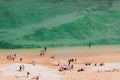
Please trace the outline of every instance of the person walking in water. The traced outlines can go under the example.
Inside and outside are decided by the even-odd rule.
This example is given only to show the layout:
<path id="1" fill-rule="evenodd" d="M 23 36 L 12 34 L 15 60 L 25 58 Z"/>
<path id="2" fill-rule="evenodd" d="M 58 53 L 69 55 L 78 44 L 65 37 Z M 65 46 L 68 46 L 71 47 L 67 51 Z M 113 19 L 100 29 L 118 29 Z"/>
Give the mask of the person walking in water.
<path id="1" fill-rule="evenodd" d="M 52 29 L 52 32 L 56 32 L 56 28 L 54 26 Z"/>
<path id="2" fill-rule="evenodd" d="M 91 41 L 89 44 L 89 48 L 91 48 L 91 43 L 92 45 Z"/>

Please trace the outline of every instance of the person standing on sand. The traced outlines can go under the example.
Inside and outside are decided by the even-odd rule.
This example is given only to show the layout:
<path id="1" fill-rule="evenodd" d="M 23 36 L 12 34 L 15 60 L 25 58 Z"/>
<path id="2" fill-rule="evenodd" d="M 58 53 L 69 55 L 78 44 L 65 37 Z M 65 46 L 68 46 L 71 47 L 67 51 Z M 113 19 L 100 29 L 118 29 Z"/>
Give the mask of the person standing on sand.
<path id="1" fill-rule="evenodd" d="M 27 74 L 27 78 L 29 78 L 30 73 L 28 71 Z"/>
<path id="2" fill-rule="evenodd" d="M 12 55 L 16 58 L 16 54 Z"/>
<path id="3" fill-rule="evenodd" d="M 22 66 L 20 64 L 19 69 L 20 73 L 22 70 Z"/>
<path id="4" fill-rule="evenodd" d="M 71 60 L 68 60 L 68 65 L 72 64 L 71 63 Z"/>
<path id="5" fill-rule="evenodd" d="M 74 60 L 76 64 L 77 60 L 77 59 L 75 58 Z"/>
<path id="6" fill-rule="evenodd" d="M 45 45 L 44 49 L 46 53 L 47 50 L 47 47 Z"/>
<path id="7" fill-rule="evenodd" d="M 60 65 L 60 61 L 59 60 L 57 65 L 59 66 Z"/>
<path id="8" fill-rule="evenodd" d="M 22 71 L 24 71 L 25 67 L 26 66 L 22 65 Z"/>
<path id="9" fill-rule="evenodd" d="M 22 58 L 20 58 L 20 62 L 22 62 Z"/>

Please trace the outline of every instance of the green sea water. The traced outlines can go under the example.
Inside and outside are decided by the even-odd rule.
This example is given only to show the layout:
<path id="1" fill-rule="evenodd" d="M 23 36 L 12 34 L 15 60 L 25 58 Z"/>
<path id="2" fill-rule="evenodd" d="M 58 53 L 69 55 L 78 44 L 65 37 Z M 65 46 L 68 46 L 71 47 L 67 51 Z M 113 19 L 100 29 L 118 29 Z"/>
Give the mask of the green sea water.
<path id="1" fill-rule="evenodd" d="M 120 0 L 0 0 L 0 48 L 8 49 L 15 48 L 37 48 L 46 46 L 49 47 L 55 47 L 74 46 L 87 46 L 91 42 L 92 45 L 120 45 Z"/>

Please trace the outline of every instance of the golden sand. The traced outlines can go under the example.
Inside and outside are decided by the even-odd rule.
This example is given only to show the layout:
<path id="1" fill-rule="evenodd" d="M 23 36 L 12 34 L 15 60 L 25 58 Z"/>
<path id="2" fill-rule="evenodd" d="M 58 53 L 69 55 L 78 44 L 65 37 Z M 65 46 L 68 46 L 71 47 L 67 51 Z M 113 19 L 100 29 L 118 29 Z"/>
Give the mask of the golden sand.
<path id="1" fill-rule="evenodd" d="M 48 48 L 48 51 L 47 51 L 45 56 L 40 56 L 40 51 L 43 49 L 27 49 L 5 50 L 0 50 L 0 64 L 1 66 L 7 64 L 11 64 L 18 63 L 20 62 L 20 58 L 24 58 L 23 59 L 22 63 L 31 63 L 33 59 L 35 59 L 35 63 L 38 64 L 42 65 L 59 70 L 58 66 L 55 66 L 55 62 L 56 63 L 59 61 L 65 63 L 67 63 L 68 59 L 72 58 L 76 58 L 78 62 L 74 63 L 74 67 L 73 70 L 63 72 L 59 72 L 59 74 L 64 75 L 64 78 L 61 80 L 120 80 L 119 73 L 120 75 L 120 72 L 102 72 L 98 73 L 98 72 L 91 71 L 77 72 L 78 69 L 87 62 L 89 62 L 93 64 L 96 63 L 102 63 L 100 62 L 109 63 L 120 63 L 120 48 L 119 46 L 107 47 L 109 46 L 106 46 L 102 47 L 94 47 L 90 48 L 84 47 L 79 47 L 61 48 Z M 19 79 L 12 76 L 8 77 L 2 76 L 3 71 L 0 71 L 0 80 L 19 80 Z M 12 55 L 14 54 L 18 55 L 14 61 L 10 60 L 9 59 L 8 61 L 6 56 L 10 54 Z M 53 56 L 56 58 L 51 58 L 49 57 Z"/>

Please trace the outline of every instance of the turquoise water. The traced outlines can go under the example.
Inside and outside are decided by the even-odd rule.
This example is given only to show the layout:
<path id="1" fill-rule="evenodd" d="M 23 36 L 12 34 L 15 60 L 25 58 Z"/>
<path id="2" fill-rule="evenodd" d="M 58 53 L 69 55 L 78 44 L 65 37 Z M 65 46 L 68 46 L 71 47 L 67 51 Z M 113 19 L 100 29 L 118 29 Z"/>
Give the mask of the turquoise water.
<path id="1" fill-rule="evenodd" d="M 23 0 L 25 1 L 19 0 L 0 0 L 0 48 L 35 48 L 47 46 L 50 47 L 55 47 L 62 46 L 60 47 L 67 46 L 87 46 L 91 41 L 92 45 L 120 45 L 120 1 L 118 0 Z M 55 31 L 52 30 L 55 29 Z"/>

